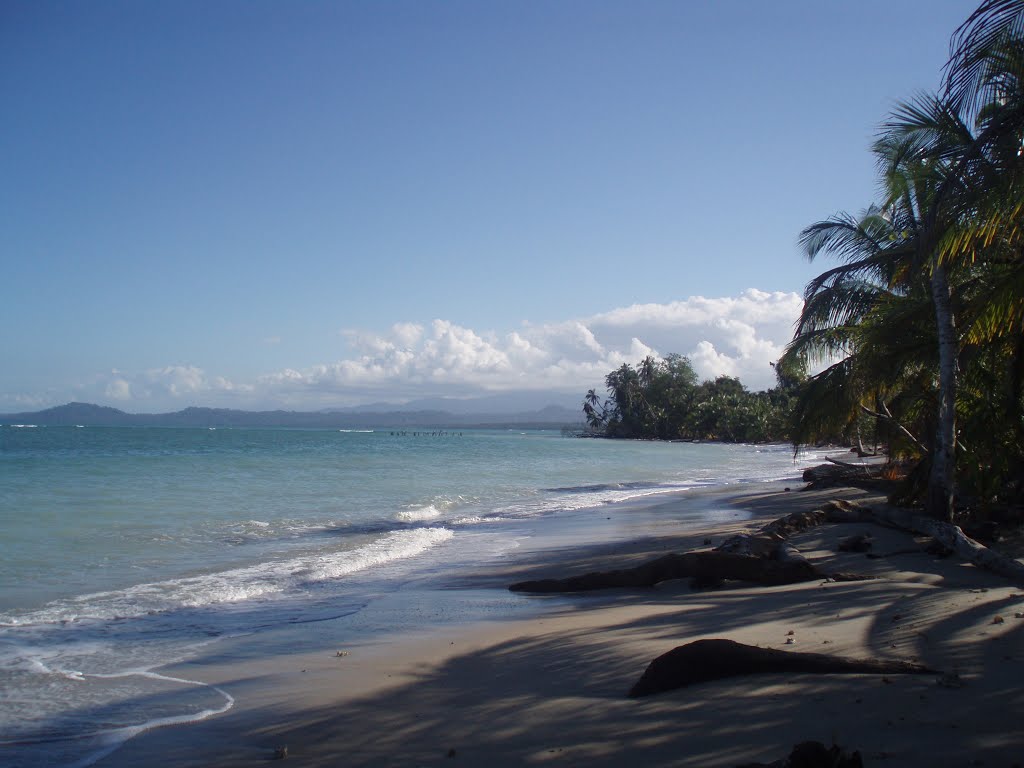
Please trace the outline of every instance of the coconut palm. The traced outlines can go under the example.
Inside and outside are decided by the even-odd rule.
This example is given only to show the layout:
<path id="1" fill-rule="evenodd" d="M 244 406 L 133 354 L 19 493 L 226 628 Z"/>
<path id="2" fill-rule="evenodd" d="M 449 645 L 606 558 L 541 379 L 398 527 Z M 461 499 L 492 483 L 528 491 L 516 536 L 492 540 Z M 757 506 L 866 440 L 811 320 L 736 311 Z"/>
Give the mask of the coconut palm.
<path id="1" fill-rule="evenodd" d="M 886 196 L 881 205 L 870 209 L 859 219 L 844 215 L 807 227 L 800 239 L 810 259 L 825 252 L 844 262 L 811 281 L 805 292 L 805 306 L 787 357 L 801 354 L 810 359 L 835 356 L 844 358 L 808 384 L 799 409 L 806 430 L 822 417 L 820 405 L 827 402 L 835 409 L 833 418 L 852 424 L 859 410 L 871 410 L 866 400 L 884 404 L 894 389 L 905 394 L 907 382 L 917 380 L 930 355 L 906 356 L 908 336 L 887 317 L 920 317 L 922 308 L 930 301 L 937 358 L 938 399 L 934 438 L 922 439 L 897 420 L 887 408 L 872 412 L 889 420 L 923 450 L 931 468 L 926 504 L 929 515 L 950 520 L 953 512 L 956 432 L 956 394 L 959 347 L 950 276 L 951 266 L 938 257 L 956 217 L 944 200 L 959 201 L 949 169 L 960 168 L 959 159 L 973 138 L 951 106 L 936 99 L 923 97 L 899 109 L 874 147 Z M 924 115 L 932 131 L 918 130 L 925 122 Z"/>
<path id="2" fill-rule="evenodd" d="M 591 428 L 596 430 L 602 428 L 606 419 L 606 409 L 601 406 L 600 399 L 595 390 L 592 388 L 586 393 L 583 405 L 583 410 L 588 424 Z"/>
<path id="3" fill-rule="evenodd" d="M 900 266 L 912 249 L 908 233 L 894 229 L 892 217 L 878 207 L 871 207 L 858 219 L 844 213 L 806 228 L 800 239 L 809 260 L 826 253 L 839 258 L 843 263 L 812 280 L 805 289 L 805 304 L 793 339 L 779 365 L 786 367 L 832 363 L 800 387 L 795 409 L 794 443 L 800 443 L 845 434 L 854 429 L 863 413 L 887 420 L 912 446 L 923 447 L 923 441 L 906 426 L 898 408 L 895 412 L 892 404 L 914 402 L 922 392 L 911 372 L 917 373 L 923 349 L 933 349 L 932 339 L 922 322 L 922 294 L 897 280 Z M 893 326 L 901 327 L 901 333 L 893 333 Z M 906 392 L 916 393 L 914 398 L 907 398 Z M 915 380 L 911 388 L 906 379 Z"/>
<path id="4" fill-rule="evenodd" d="M 951 40 L 949 60 L 945 68 L 946 78 L 944 95 L 959 111 L 970 119 L 976 117 L 993 99 L 989 90 L 998 78 L 992 78 L 992 64 L 988 54 L 1009 39 L 1020 39 L 1024 34 L 1024 0 L 985 0 L 954 33 Z"/>

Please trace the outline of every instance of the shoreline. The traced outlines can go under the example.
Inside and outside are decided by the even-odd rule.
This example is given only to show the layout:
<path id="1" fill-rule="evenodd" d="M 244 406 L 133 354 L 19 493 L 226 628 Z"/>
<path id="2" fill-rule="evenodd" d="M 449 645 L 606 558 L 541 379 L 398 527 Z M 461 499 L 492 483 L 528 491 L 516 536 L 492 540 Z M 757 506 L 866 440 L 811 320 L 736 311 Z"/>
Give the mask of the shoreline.
<path id="1" fill-rule="evenodd" d="M 140 734 L 94 764 L 111 768 L 136 765 L 241 766 L 272 760 L 276 749 L 288 746 L 288 758 L 302 765 L 664 765 L 728 766 L 781 759 L 798 742 L 812 739 L 860 751 L 867 765 L 1012 765 L 1024 751 L 1024 740 L 1012 715 L 1024 706 L 1024 618 L 1024 597 L 1002 580 L 968 566 L 911 552 L 875 560 L 834 552 L 836 540 L 865 526 L 824 526 L 793 538 L 810 559 L 831 558 L 843 569 L 875 575 L 875 581 L 762 587 L 741 585 L 694 593 L 686 583 L 667 582 L 648 590 L 611 590 L 587 595 L 522 596 L 530 610 L 497 610 L 494 618 L 435 622 L 433 627 L 339 644 L 332 622 L 288 627 L 217 643 L 205 657 L 160 669 L 164 673 L 224 689 L 236 700 L 232 710 L 188 726 L 158 728 Z M 683 551 L 839 496 L 879 503 L 879 496 L 853 489 L 787 493 L 775 482 L 692 491 L 610 509 L 611 517 L 627 518 L 628 538 L 576 546 L 568 529 L 551 541 L 529 543 L 508 557 L 441 578 L 428 586 L 452 600 L 508 601 L 507 585 L 518 580 L 626 567 L 669 551 Z M 624 695 L 653 658 L 685 642 L 717 636 L 767 647 L 783 647 L 795 637 L 795 650 L 921 661 L 961 676 L 964 688 L 937 687 L 935 677 L 771 675 L 734 678 L 634 701 Z M 912 543 L 906 534 L 873 527 L 877 552 L 896 552 Z M 702 504 L 723 514 L 697 527 L 677 523 L 686 508 Z M 402 611 L 419 595 L 399 594 L 387 610 Z"/>

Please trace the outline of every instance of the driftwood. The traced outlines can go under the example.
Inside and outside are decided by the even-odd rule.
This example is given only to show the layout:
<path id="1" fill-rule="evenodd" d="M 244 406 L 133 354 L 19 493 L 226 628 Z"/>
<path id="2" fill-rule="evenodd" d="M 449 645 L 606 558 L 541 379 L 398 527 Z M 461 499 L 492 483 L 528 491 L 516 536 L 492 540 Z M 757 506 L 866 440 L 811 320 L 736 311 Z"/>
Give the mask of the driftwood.
<path id="1" fill-rule="evenodd" d="M 871 659 L 853 659 L 822 654 L 793 652 L 747 645 L 724 639 L 705 639 L 682 645 L 653 660 L 628 694 L 632 699 L 700 683 L 743 675 L 768 673 L 857 674 L 936 674 L 937 670 L 918 664 L 900 661 Z"/>
<path id="2" fill-rule="evenodd" d="M 777 585 L 797 583 L 822 577 L 806 559 L 776 559 L 718 551 L 700 551 L 666 555 L 633 568 L 603 572 L 595 572 L 573 577 L 519 582 L 508 587 L 511 591 L 543 593 L 560 592 L 579 592 L 618 587 L 651 587 L 662 581 L 680 578 L 695 578 L 708 585 L 727 579 L 749 581 L 766 585 Z"/>
<path id="3" fill-rule="evenodd" d="M 788 758 L 770 763 L 747 763 L 736 768 L 863 768 L 863 760 L 858 750 L 849 755 L 840 747 L 834 744 L 830 747 L 826 747 L 820 742 L 808 741 L 795 745 Z"/>
<path id="4" fill-rule="evenodd" d="M 834 500 L 813 511 L 793 513 L 773 521 L 762 528 L 758 534 L 734 537 L 719 547 L 731 551 L 763 551 L 771 542 L 787 538 L 794 533 L 825 523 L 870 523 L 932 537 L 942 545 L 976 567 L 991 571 L 1018 584 L 1024 585 L 1024 563 L 990 549 L 965 534 L 960 527 L 904 509 L 886 506 L 876 509 L 841 500 Z"/>
<path id="5" fill-rule="evenodd" d="M 822 572 L 786 541 L 794 534 L 825 523 L 871 523 L 929 536 L 973 565 L 993 572 L 1024 587 L 1024 563 L 991 550 L 966 535 L 959 527 L 902 509 L 887 507 L 872 509 L 841 500 L 833 500 L 814 510 L 790 514 L 766 524 L 756 533 L 733 536 L 713 550 L 665 555 L 633 568 L 589 573 L 574 577 L 517 582 L 509 587 L 511 591 L 540 593 L 593 591 L 598 589 L 650 587 L 670 579 L 691 578 L 695 587 L 715 586 L 726 580 L 740 580 L 769 586 L 797 583 L 827 578 L 839 581 L 851 581 L 866 578 L 857 574 Z"/>
<path id="6" fill-rule="evenodd" d="M 785 540 L 792 534 L 841 516 L 846 521 L 860 518 L 861 512 L 834 503 L 818 510 L 791 514 L 767 524 L 758 533 L 733 536 L 714 550 L 665 555 L 632 568 L 611 571 L 593 572 L 574 577 L 517 582 L 509 587 L 510 591 L 542 593 L 590 591 L 609 588 L 652 587 L 660 582 L 672 579 L 691 578 L 695 587 L 702 588 L 717 585 L 726 580 L 739 580 L 770 586 L 790 584 L 828 578 L 840 581 L 850 581 L 865 578 L 856 574 L 826 573 L 820 571 Z"/>
<path id="7" fill-rule="evenodd" d="M 811 490 L 842 485 L 857 485 L 872 484 L 881 477 L 882 464 L 857 464 L 826 457 L 827 463 L 808 468 L 802 474 L 802 479 L 810 484 L 803 490 Z"/>
<path id="8" fill-rule="evenodd" d="M 988 548 L 974 539 L 966 535 L 960 527 L 903 509 L 893 508 L 884 508 L 868 513 L 870 520 L 881 525 L 929 536 L 974 566 L 990 571 L 1024 587 L 1024 563 Z"/>

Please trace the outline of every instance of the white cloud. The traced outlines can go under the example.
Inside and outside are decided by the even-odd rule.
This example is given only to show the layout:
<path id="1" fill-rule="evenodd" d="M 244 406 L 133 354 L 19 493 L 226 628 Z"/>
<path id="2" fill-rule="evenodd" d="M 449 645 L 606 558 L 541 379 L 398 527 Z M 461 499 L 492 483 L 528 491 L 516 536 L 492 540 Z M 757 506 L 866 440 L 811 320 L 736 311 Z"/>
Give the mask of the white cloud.
<path id="1" fill-rule="evenodd" d="M 557 324 L 531 325 L 503 334 L 468 328 L 437 318 L 426 328 L 416 324 L 397 324 L 383 334 L 348 329 L 342 332 L 356 354 L 334 363 L 318 365 L 299 371 L 291 369 L 261 377 L 258 389 L 289 402 L 301 402 L 304 397 L 333 397 L 335 403 L 444 394 L 454 396 L 514 389 L 580 390 L 600 385 L 605 374 L 624 363 L 635 364 L 647 355 L 662 356 L 674 351 L 689 356 L 702 379 L 723 375 L 737 376 L 751 389 L 767 388 L 775 384 L 771 364 L 781 355 L 803 303 L 797 294 L 748 290 L 739 296 L 714 299 L 696 297 L 668 304 L 640 304 Z"/>
<path id="2" fill-rule="evenodd" d="M 154 368 L 132 374 L 122 370 L 112 370 L 109 376 L 100 378 L 99 383 L 106 398 L 124 405 L 131 403 L 153 403 L 163 407 L 174 407 L 192 405 L 197 402 L 226 395 L 250 394 L 255 390 L 252 385 L 236 384 L 222 376 L 210 376 L 203 370 L 194 366 L 173 365 L 160 368 Z"/>
<path id="3" fill-rule="evenodd" d="M 413 347 L 422 337 L 424 328 L 420 325 L 412 323 L 396 323 L 392 329 L 393 333 L 398 343 L 404 347 Z"/>
<path id="4" fill-rule="evenodd" d="M 131 384 L 123 378 L 114 378 L 106 385 L 105 393 L 108 398 L 119 401 L 129 401 L 132 397 Z"/>
<path id="5" fill-rule="evenodd" d="M 75 398 L 99 398 L 135 410 L 175 409 L 189 405 L 218 405 L 243 408 L 285 407 L 305 409 L 383 401 L 394 402 L 433 396 L 463 397 L 512 390 L 583 392 L 593 386 L 601 390 L 605 374 L 625 363 L 635 364 L 648 355 L 686 354 L 700 377 L 738 376 L 749 389 L 763 389 L 775 385 L 771 365 L 782 353 L 803 303 L 797 294 L 748 290 L 739 296 L 718 298 L 695 297 L 666 304 L 637 304 L 590 316 L 544 325 L 529 324 L 504 332 L 466 327 L 442 318 L 425 324 L 399 322 L 382 332 L 352 329 L 340 332 L 350 352 L 334 362 L 280 369 L 244 382 L 191 365 L 171 365 L 132 373 L 116 369 L 75 391 Z"/>

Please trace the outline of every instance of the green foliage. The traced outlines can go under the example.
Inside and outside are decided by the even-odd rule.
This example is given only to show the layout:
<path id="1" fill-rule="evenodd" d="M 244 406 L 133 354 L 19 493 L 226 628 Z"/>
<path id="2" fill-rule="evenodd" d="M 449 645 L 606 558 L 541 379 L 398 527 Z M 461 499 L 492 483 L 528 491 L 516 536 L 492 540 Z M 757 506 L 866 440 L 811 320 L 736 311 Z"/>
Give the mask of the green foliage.
<path id="1" fill-rule="evenodd" d="M 828 365 L 797 388 L 793 442 L 863 436 L 869 430 L 886 442 L 893 454 L 919 459 L 916 476 L 930 514 L 949 519 L 955 488 L 976 507 L 1021 496 L 1024 463 L 1024 0 L 986 0 L 955 35 L 943 93 L 921 95 L 895 108 L 873 147 L 884 199 L 859 218 L 843 214 L 807 227 L 800 238 L 809 259 L 830 255 L 840 263 L 809 282 L 796 334 L 779 365 L 780 369 L 804 360 Z"/>
<path id="2" fill-rule="evenodd" d="M 766 392 L 750 393 L 738 379 L 724 376 L 700 383 L 690 361 L 684 356 L 672 354 L 661 360 L 648 357 L 635 367 L 624 364 L 606 376 L 607 398 L 602 402 L 594 390 L 588 392 L 582 406 L 592 433 L 612 437 L 643 439 L 715 440 L 734 442 L 776 442 L 789 440 L 790 434 L 790 414 L 797 390 L 806 375 L 800 361 L 787 361 L 785 368 L 775 367 L 780 386 Z"/>

